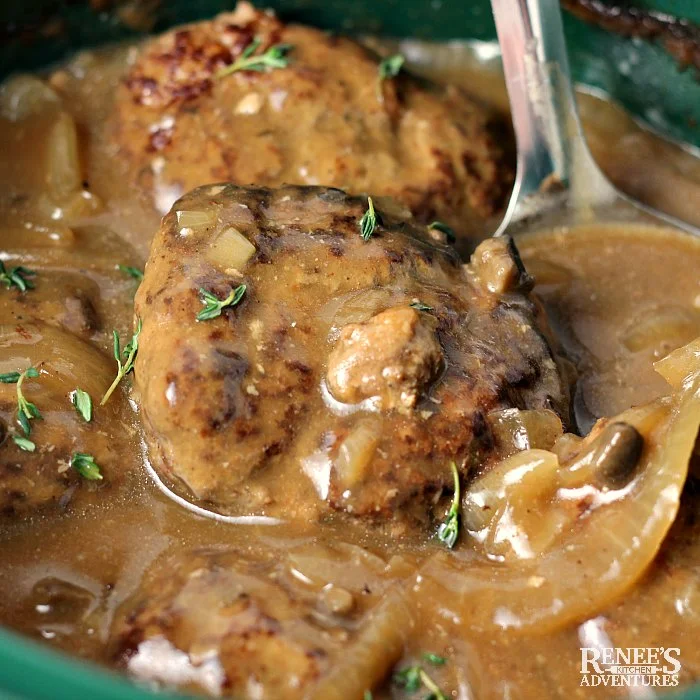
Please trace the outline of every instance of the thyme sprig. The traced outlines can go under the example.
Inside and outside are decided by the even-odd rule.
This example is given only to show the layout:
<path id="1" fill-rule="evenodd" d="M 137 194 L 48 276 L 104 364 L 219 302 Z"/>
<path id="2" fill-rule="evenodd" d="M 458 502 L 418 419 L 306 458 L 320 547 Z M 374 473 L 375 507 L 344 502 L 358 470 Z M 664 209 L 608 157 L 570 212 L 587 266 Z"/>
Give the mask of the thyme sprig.
<path id="1" fill-rule="evenodd" d="M 372 198 L 368 196 L 368 208 L 358 223 L 361 235 L 364 241 L 368 241 L 372 236 L 376 230 L 377 226 L 381 224 L 381 218 L 375 209 Z"/>
<path id="2" fill-rule="evenodd" d="M 118 264 L 117 267 L 121 272 L 130 277 L 138 281 L 142 281 L 144 277 L 143 271 L 138 268 L 131 266 L 120 264 Z"/>
<path id="3" fill-rule="evenodd" d="M 405 57 L 400 54 L 394 54 L 383 59 L 379 64 L 378 69 L 377 92 L 377 97 L 381 102 L 383 99 L 383 81 L 395 78 L 400 72 L 405 62 Z"/>
<path id="4" fill-rule="evenodd" d="M 31 425 L 30 421 L 34 419 L 41 419 L 42 415 L 36 405 L 26 399 L 23 392 L 22 387 L 25 380 L 39 377 L 39 370 L 34 367 L 30 367 L 23 371 L 17 371 L 0 374 L 0 383 L 11 383 L 16 384 L 17 406 L 17 421 L 25 436 L 13 435 L 12 438 L 16 445 L 22 450 L 33 452 L 36 446 L 29 438 L 31 431 Z"/>
<path id="5" fill-rule="evenodd" d="M 420 311 L 429 312 L 434 310 L 434 307 L 429 306 L 419 301 L 421 300 L 415 300 L 409 304 L 410 307 L 416 310 Z"/>
<path id="6" fill-rule="evenodd" d="M 454 490 L 452 503 L 445 520 L 439 527 L 437 534 L 438 539 L 442 542 L 449 548 L 453 548 L 459 536 L 460 518 L 460 487 L 459 474 L 454 460 L 451 465 L 454 481 Z"/>
<path id="7" fill-rule="evenodd" d="M 289 65 L 288 53 L 292 50 L 293 46 L 289 44 L 282 43 L 271 46 L 263 54 L 254 54 L 262 43 L 260 39 L 256 37 L 248 45 L 239 57 L 231 64 L 218 71 L 216 77 L 221 78 L 236 72 L 245 71 L 251 71 L 262 72 L 270 70 L 285 68 Z"/>
<path id="8" fill-rule="evenodd" d="M 23 292 L 34 288 L 34 283 L 27 277 L 32 277 L 36 275 L 34 271 L 22 266 L 17 266 L 7 270 L 3 262 L 0 260 L 0 283 L 4 283 L 7 289 L 14 287 Z"/>
<path id="9" fill-rule="evenodd" d="M 393 680 L 395 684 L 403 688 L 408 692 L 414 692 L 423 687 L 430 692 L 427 697 L 433 700 L 447 700 L 447 696 L 442 691 L 432 678 L 424 669 L 421 665 L 415 664 L 405 668 L 393 675 Z M 424 654 L 423 658 L 431 664 L 440 666 L 446 664 L 446 658 L 433 654 Z"/>
<path id="10" fill-rule="evenodd" d="M 101 406 L 105 404 L 121 381 L 127 374 L 133 370 L 135 358 L 138 351 L 139 336 L 142 328 L 142 320 L 138 319 L 137 324 L 137 328 L 130 341 L 122 350 L 120 346 L 120 341 L 119 336 L 116 330 L 113 331 L 113 354 L 117 364 L 117 375 L 100 402 Z"/>
<path id="11" fill-rule="evenodd" d="M 210 292 L 202 288 L 199 290 L 202 303 L 206 306 L 196 316 L 197 321 L 206 321 L 220 316 L 224 308 L 236 306 L 242 299 L 247 289 L 246 285 L 240 285 L 231 291 L 225 299 L 221 300 Z"/>

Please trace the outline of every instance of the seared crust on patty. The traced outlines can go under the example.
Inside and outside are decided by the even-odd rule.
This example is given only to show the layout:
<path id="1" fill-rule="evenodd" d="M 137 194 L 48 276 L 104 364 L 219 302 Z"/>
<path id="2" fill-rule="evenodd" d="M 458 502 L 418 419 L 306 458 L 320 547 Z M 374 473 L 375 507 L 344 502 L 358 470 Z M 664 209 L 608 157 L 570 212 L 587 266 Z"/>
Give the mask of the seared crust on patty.
<path id="1" fill-rule="evenodd" d="M 464 475 L 496 458 L 486 413 L 499 407 L 550 408 L 566 416 L 568 390 L 545 338 L 515 249 L 505 238 L 477 249 L 474 265 L 464 267 L 449 246 L 433 241 L 430 230 L 377 204 L 381 222 L 369 240 L 363 240 L 358 227 L 367 201 L 332 189 L 288 187 L 275 190 L 219 185 L 199 188 L 177 202 L 157 233 L 135 307 L 144 324 L 135 375 L 156 468 L 173 486 L 222 512 L 312 517 L 330 506 L 353 514 L 387 518 L 402 509 L 424 519 L 434 496 L 451 484 L 450 461 L 455 460 Z M 241 300 L 209 320 L 198 320 L 205 291 L 220 300 L 230 299 L 241 284 L 247 285 Z M 340 349 L 353 333 L 362 334 L 371 327 L 372 354 L 363 342 Z"/>
<path id="2" fill-rule="evenodd" d="M 422 221 L 444 220 L 459 232 L 467 231 L 500 208 L 511 187 L 512 174 L 488 112 L 456 87 L 441 87 L 416 78 L 403 70 L 395 79 L 379 80 L 379 57 L 350 39 L 330 35 L 311 27 L 284 24 L 273 15 L 240 2 L 235 12 L 169 31 L 145 44 L 117 93 L 115 115 L 106 127 L 115 133 L 120 155 L 130 163 L 136 184 L 151 194 L 164 213 L 178 196 L 196 186 L 218 181 L 273 186 L 289 183 L 334 186 L 353 192 L 395 196 Z M 219 77 L 219 72 L 241 57 L 254 40 L 260 41 L 256 55 L 279 43 L 290 46 L 288 67 L 258 71 L 246 70 Z"/>
<path id="3" fill-rule="evenodd" d="M 168 688 L 206 693 L 218 697 L 306 698 L 322 676 L 336 667 L 344 652 L 356 642 L 366 625 L 372 626 L 372 617 L 383 594 L 396 582 L 400 567 L 395 571 L 380 557 L 354 545 L 338 542 L 328 546 L 317 542 L 286 542 L 281 549 L 270 542 L 263 553 L 253 554 L 245 548 L 202 548 L 184 551 L 159 559 L 146 575 L 139 590 L 117 613 L 111 636 L 110 657 L 136 679 Z M 366 584 L 369 579 L 373 582 L 371 591 Z"/>

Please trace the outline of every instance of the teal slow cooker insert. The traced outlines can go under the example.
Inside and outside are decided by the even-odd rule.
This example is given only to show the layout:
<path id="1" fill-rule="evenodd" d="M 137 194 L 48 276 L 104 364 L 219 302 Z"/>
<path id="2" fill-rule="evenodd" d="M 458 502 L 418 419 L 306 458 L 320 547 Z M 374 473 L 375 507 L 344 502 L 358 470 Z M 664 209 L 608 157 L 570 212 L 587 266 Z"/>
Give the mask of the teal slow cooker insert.
<path id="1" fill-rule="evenodd" d="M 566 15 L 565 24 L 575 80 L 603 90 L 642 121 L 668 136 L 700 147 L 700 82 L 694 67 L 680 72 L 677 61 L 660 46 L 643 40 L 624 38 Z M 377 0 L 271 0 L 257 4 L 274 8 L 283 18 L 349 34 L 368 34 L 436 40 L 469 39 L 493 42 L 495 33 L 488 0 L 428 0 L 416 1 Z M 22 70 L 36 69 L 66 57 L 78 49 L 135 36 L 138 32 L 122 24 L 113 10 L 97 11 L 86 2 L 57 2 L 50 0 L 9 0 L 0 7 L 0 29 L 4 35 L 0 50 L 3 76 Z M 113 675 L 78 662 L 0 629 L 0 700 L 79 700 L 87 697 L 102 700 L 174 700 L 180 696 L 162 693 L 155 695 Z M 152 31 L 160 31 L 179 23 L 210 17 L 235 5 L 224 0 L 165 0 L 154 7 Z M 635 6 L 700 23 L 700 3 L 696 0 L 636 0 Z M 686 700 L 700 700 L 700 686 L 679 695 Z M 635 71 L 619 71 L 631 54 L 635 53 Z M 61 30 L 47 35 L 39 30 L 53 20 Z"/>

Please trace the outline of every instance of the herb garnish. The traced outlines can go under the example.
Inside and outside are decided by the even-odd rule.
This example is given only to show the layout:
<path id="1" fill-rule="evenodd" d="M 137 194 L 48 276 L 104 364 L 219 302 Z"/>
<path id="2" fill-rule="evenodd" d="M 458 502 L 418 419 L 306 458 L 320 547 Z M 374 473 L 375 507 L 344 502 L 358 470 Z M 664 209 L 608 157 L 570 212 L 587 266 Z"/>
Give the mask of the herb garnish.
<path id="1" fill-rule="evenodd" d="M 22 266 L 17 266 L 12 268 L 8 271 L 2 261 L 0 261 L 0 282 L 4 284 L 9 289 L 15 287 L 23 292 L 34 288 L 34 284 L 27 277 L 36 276 L 35 272 Z"/>
<path id="2" fill-rule="evenodd" d="M 69 396 L 72 403 L 78 413 L 86 422 L 90 422 L 92 418 L 92 400 L 89 394 L 77 387 Z"/>
<path id="3" fill-rule="evenodd" d="M 446 224 L 440 221 L 436 221 L 431 222 L 428 226 L 428 230 L 434 230 L 438 231 L 442 233 L 446 236 L 448 242 L 453 243 L 456 241 L 456 237 L 454 233 L 453 229 Z"/>
<path id="4" fill-rule="evenodd" d="M 70 461 L 71 467 L 77 471 L 81 476 L 87 480 L 102 480 L 103 478 L 99 467 L 92 455 L 84 453 L 74 453 Z"/>
<path id="5" fill-rule="evenodd" d="M 454 460 L 451 465 L 454 481 L 454 491 L 452 503 L 445 520 L 440 526 L 437 533 L 437 538 L 449 548 L 453 548 L 457 540 L 459 534 L 460 518 L 460 489 L 459 474 Z"/>
<path id="6" fill-rule="evenodd" d="M 385 58 L 379 63 L 378 70 L 377 96 L 380 101 L 383 99 L 382 85 L 384 80 L 395 78 L 400 72 L 405 61 L 404 55 L 396 54 Z"/>
<path id="7" fill-rule="evenodd" d="M 255 51 L 258 49 L 262 42 L 259 38 L 254 38 L 239 57 L 230 65 L 225 67 L 218 72 L 216 77 L 221 78 L 240 71 L 254 71 L 261 72 L 271 69 L 286 68 L 289 64 L 289 59 L 286 55 L 293 49 L 292 45 L 286 44 L 276 44 L 267 49 L 263 54 L 254 55 Z"/>
<path id="8" fill-rule="evenodd" d="M 363 700 L 373 700 L 373 695 L 371 691 L 369 690 L 365 690 L 363 696 Z"/>
<path id="9" fill-rule="evenodd" d="M 428 312 L 434 310 L 433 307 L 424 304 L 417 300 L 412 302 L 411 302 L 409 306 L 419 311 L 423 311 Z"/>
<path id="10" fill-rule="evenodd" d="M 439 666 L 443 665 L 447 662 L 446 658 L 433 653 L 428 652 L 423 654 L 423 658 L 430 663 L 434 665 Z"/>
<path id="11" fill-rule="evenodd" d="M 117 267 L 119 270 L 128 276 L 138 281 L 142 281 L 144 276 L 144 272 L 135 267 L 121 264 L 118 264 Z"/>
<path id="12" fill-rule="evenodd" d="M 393 676 L 393 682 L 409 692 L 414 692 L 420 689 L 421 686 L 425 687 L 429 692 L 428 698 L 432 700 L 447 700 L 447 696 L 443 693 L 439 687 L 426 671 L 419 665 L 413 665 L 401 670 Z M 442 665 L 447 661 L 443 658 L 433 654 L 424 654 L 424 658 L 435 665 Z"/>
<path id="13" fill-rule="evenodd" d="M 16 384 L 17 402 L 18 406 L 17 415 L 17 420 L 27 438 L 31 432 L 30 420 L 34 419 L 42 419 L 41 414 L 37 407 L 26 399 L 22 390 L 22 385 L 26 378 L 35 378 L 39 377 L 39 370 L 34 367 L 30 367 L 22 372 L 12 372 L 0 374 L 0 383 L 12 383 Z M 27 451 L 33 451 L 33 443 L 28 440 L 24 440 L 20 438 L 19 442 L 15 439 L 16 444 Z M 32 448 L 28 447 L 31 443 Z"/>
<path id="14" fill-rule="evenodd" d="M 361 235 L 364 241 L 368 241 L 373 234 L 378 224 L 381 224 L 381 219 L 375 210 L 372 198 L 368 196 L 368 208 L 358 223 Z"/>
<path id="15" fill-rule="evenodd" d="M 100 405 L 105 404 L 124 376 L 133 370 L 135 358 L 138 350 L 138 341 L 142 326 L 142 320 L 138 319 L 136 331 L 132 337 L 131 341 L 121 351 L 119 335 L 115 329 L 113 332 L 113 351 L 114 357 L 117 363 L 118 371 L 115 379 L 101 400 Z M 122 357 L 125 359 L 122 364 Z"/>
<path id="16" fill-rule="evenodd" d="M 220 300 L 213 294 L 200 287 L 201 301 L 206 307 L 198 313 L 196 317 L 197 321 L 206 321 L 220 316 L 224 308 L 236 306 L 241 300 L 247 289 L 246 285 L 241 285 L 231 291 L 224 300 Z"/>
<path id="17" fill-rule="evenodd" d="M 17 435 L 12 435 L 12 439 L 19 448 L 25 451 L 31 452 L 35 451 L 36 447 L 35 443 L 27 438 Z"/>

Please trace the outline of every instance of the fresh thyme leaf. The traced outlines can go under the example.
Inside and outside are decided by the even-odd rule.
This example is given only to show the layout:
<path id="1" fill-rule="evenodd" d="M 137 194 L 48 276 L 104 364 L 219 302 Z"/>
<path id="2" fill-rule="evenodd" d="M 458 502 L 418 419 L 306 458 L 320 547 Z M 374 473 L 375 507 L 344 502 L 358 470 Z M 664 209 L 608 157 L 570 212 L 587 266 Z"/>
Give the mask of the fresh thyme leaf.
<path id="1" fill-rule="evenodd" d="M 436 220 L 429 224 L 428 227 L 429 230 L 435 230 L 442 233 L 446 236 L 448 243 L 454 243 L 456 239 L 453 229 L 446 224 L 442 222 Z"/>
<path id="2" fill-rule="evenodd" d="M 34 452 L 36 448 L 36 444 L 27 438 L 21 436 L 15 435 L 11 435 L 14 442 L 21 450 L 30 452 Z"/>
<path id="3" fill-rule="evenodd" d="M 31 433 L 31 426 L 27 417 L 23 412 L 18 411 L 17 416 L 17 420 L 26 436 Z"/>
<path id="4" fill-rule="evenodd" d="M 439 666 L 444 665 L 447 660 L 446 658 L 433 653 L 426 653 L 422 655 L 426 661 L 434 665 Z"/>
<path id="5" fill-rule="evenodd" d="M 5 383 L 15 383 L 17 386 L 16 390 L 17 398 L 17 420 L 27 438 L 31 431 L 30 421 L 33 419 L 41 419 L 42 417 L 40 412 L 36 405 L 28 401 L 24 395 L 22 389 L 23 382 L 28 378 L 38 378 L 39 372 L 35 367 L 30 367 L 22 372 L 11 372 L 0 375 L 0 382 Z"/>
<path id="6" fill-rule="evenodd" d="M 140 318 L 137 321 L 137 328 L 129 343 L 121 351 L 119 335 L 115 329 L 113 332 L 113 351 L 114 357 L 117 363 L 117 375 L 100 402 L 100 405 L 104 405 L 110 397 L 124 376 L 133 370 L 135 360 L 138 349 L 139 336 L 142 329 L 142 322 Z"/>
<path id="7" fill-rule="evenodd" d="M 79 388 L 70 393 L 71 402 L 80 416 L 87 422 L 90 422 L 92 418 L 92 412 L 93 408 L 92 404 L 92 400 L 89 394 Z"/>
<path id="8" fill-rule="evenodd" d="M 71 467 L 77 471 L 81 476 L 87 480 L 102 480 L 103 478 L 99 466 L 92 455 L 84 453 L 74 453 L 70 462 Z"/>
<path id="9" fill-rule="evenodd" d="M 381 218 L 375 210 L 372 198 L 368 196 L 368 208 L 358 223 L 361 235 L 364 241 L 368 241 L 374 233 L 377 226 L 381 224 Z"/>
<path id="10" fill-rule="evenodd" d="M 423 311 L 428 312 L 433 310 L 433 307 L 426 305 L 419 301 L 415 301 L 410 303 L 410 307 L 420 311 Z"/>
<path id="11" fill-rule="evenodd" d="M 118 269 L 126 275 L 138 281 L 142 281 L 144 276 L 144 272 L 135 267 L 119 264 L 117 264 Z"/>
<path id="12" fill-rule="evenodd" d="M 251 40 L 251 41 L 241 54 L 241 58 L 246 59 L 253 55 L 259 47 L 261 43 L 260 38 L 256 37 Z"/>
<path id="13" fill-rule="evenodd" d="M 241 285 L 231 291 L 225 299 L 220 300 L 213 294 L 200 287 L 200 293 L 201 301 L 206 307 L 198 313 L 196 317 L 197 321 L 206 321 L 220 316 L 224 308 L 236 306 L 242 299 L 247 289 L 246 285 Z"/>
<path id="14" fill-rule="evenodd" d="M 269 70 L 284 68 L 289 65 L 288 53 L 294 48 L 289 44 L 276 44 L 270 47 L 262 54 L 255 54 L 261 43 L 260 38 L 254 38 L 238 58 L 231 64 L 222 69 L 217 73 L 216 77 L 221 78 L 236 72 L 245 71 L 250 71 L 263 72 Z"/>
<path id="15" fill-rule="evenodd" d="M 395 684 L 404 688 L 408 693 L 418 691 L 422 687 L 429 691 L 428 698 L 435 700 L 447 700 L 447 697 L 435 682 L 425 671 L 420 665 L 414 665 L 406 668 L 393 675 L 393 680 Z"/>
<path id="16" fill-rule="evenodd" d="M 12 268 L 8 271 L 2 261 L 0 261 L 0 283 L 4 283 L 8 290 L 15 286 L 22 292 L 26 291 L 34 288 L 34 284 L 28 278 L 36 275 L 35 272 L 22 266 L 17 266 Z"/>
<path id="17" fill-rule="evenodd" d="M 445 520 L 440 526 L 437 533 L 438 539 L 442 542 L 449 548 L 453 548 L 459 536 L 460 518 L 460 489 L 459 474 L 455 463 L 453 461 L 451 465 L 454 481 L 454 491 L 452 503 Z"/>
<path id="18" fill-rule="evenodd" d="M 385 58 L 379 63 L 378 69 L 377 92 L 377 97 L 380 102 L 383 101 L 383 83 L 385 80 L 395 78 L 400 72 L 405 61 L 404 55 L 396 54 Z"/>
<path id="19" fill-rule="evenodd" d="M 380 81 L 381 80 L 391 79 L 397 76 L 400 72 L 405 62 L 405 57 L 400 54 L 395 54 L 385 58 L 379 63 L 378 72 Z"/>

